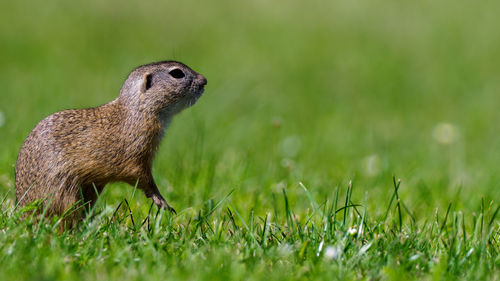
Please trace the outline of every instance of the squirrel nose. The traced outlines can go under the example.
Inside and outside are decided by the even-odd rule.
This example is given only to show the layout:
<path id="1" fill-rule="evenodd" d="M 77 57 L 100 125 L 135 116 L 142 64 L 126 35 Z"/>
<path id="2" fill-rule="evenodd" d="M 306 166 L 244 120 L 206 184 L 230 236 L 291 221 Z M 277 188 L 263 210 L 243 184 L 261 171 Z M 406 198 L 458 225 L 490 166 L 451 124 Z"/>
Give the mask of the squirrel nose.
<path id="1" fill-rule="evenodd" d="M 198 78 L 200 82 L 201 86 L 205 86 L 207 83 L 207 79 L 203 76 L 202 75 L 198 75 Z"/>

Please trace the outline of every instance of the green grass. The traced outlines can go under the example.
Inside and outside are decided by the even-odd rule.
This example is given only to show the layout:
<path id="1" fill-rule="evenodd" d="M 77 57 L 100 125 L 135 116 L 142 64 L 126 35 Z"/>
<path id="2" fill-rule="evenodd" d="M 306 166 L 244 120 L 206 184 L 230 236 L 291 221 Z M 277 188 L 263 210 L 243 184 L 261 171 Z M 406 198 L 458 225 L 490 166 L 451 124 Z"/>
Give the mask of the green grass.
<path id="1" fill-rule="evenodd" d="M 500 195 L 500 97 L 500 67 L 499 2 L 437 1 L 400 2 L 387 0 L 365 1 L 162 1 L 61 1 L 38 2 L 24 0 L 0 2 L 0 200 L 0 280 L 109 279 L 135 280 L 166 279 L 369 279 L 499 279 L 499 223 L 497 213 Z M 161 191 L 179 215 L 158 214 L 144 195 L 121 183 L 108 186 L 90 218 L 77 229 L 58 235 L 56 220 L 37 225 L 19 218 L 23 210 L 15 210 L 14 167 L 19 148 L 31 129 L 44 117 L 62 109 L 98 106 L 115 98 L 125 77 L 136 65 L 173 58 L 184 62 L 208 78 L 207 90 L 198 103 L 175 118 L 162 143 L 152 171 Z"/>
<path id="2" fill-rule="evenodd" d="M 453 210 L 451 203 L 446 212 L 437 212 L 422 222 L 417 222 L 398 194 L 400 183 L 394 179 L 392 197 L 380 207 L 386 207 L 384 215 L 374 216 L 351 196 L 354 188 L 351 183 L 343 193 L 339 187 L 330 198 L 317 202 L 304 185 L 300 184 L 304 198 L 309 198 L 310 208 L 299 216 L 289 201 L 286 189 L 282 189 L 282 195 L 273 207 L 275 211 L 259 216 L 252 209 L 245 212 L 233 204 L 232 192 L 218 202 L 209 199 L 200 210 L 187 209 L 174 216 L 154 208 L 139 210 L 132 198 L 126 199 L 115 208 L 100 202 L 80 228 L 57 235 L 59 220 L 55 217 L 36 225 L 29 219 L 18 221 L 21 213 L 7 203 L 2 204 L 2 214 L 0 218 L 2 248 L 2 280 L 7 280 L 15 276 L 15 280 L 94 279 L 115 279 L 138 280 L 165 279 L 223 280 L 232 279 L 256 280 L 268 278 L 286 280 L 290 278 L 389 279 L 414 278 L 453 279 L 458 276 L 468 280 L 499 277 L 495 269 L 499 262 L 498 228 L 494 225 L 498 210 L 482 205 L 477 214 L 467 214 Z"/>

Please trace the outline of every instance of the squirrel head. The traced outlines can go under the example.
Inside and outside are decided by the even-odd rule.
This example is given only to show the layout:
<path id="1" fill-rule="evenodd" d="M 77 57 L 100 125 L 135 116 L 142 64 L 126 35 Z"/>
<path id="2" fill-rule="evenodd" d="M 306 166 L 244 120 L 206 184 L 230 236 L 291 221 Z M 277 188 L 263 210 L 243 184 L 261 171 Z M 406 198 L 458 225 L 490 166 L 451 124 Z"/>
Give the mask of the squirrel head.
<path id="1" fill-rule="evenodd" d="M 169 111 L 169 115 L 174 114 L 185 108 L 193 105 L 203 93 L 204 87 L 207 83 L 206 78 L 180 62 L 174 61 L 164 61 L 155 63 L 144 65 L 137 68 L 129 75 L 121 89 L 119 99 L 121 104 L 125 105 L 131 109 L 158 114 Z"/>

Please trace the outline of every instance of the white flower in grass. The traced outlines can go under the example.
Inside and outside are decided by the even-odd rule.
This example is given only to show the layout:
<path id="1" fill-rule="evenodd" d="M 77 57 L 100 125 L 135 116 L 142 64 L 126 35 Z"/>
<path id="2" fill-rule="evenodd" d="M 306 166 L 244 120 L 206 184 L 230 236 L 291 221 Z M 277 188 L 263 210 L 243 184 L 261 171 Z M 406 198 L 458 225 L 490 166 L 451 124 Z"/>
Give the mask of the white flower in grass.
<path id="1" fill-rule="evenodd" d="M 377 154 L 373 154 L 363 158 L 362 163 L 362 168 L 366 175 L 371 177 L 375 176 L 379 174 L 381 169 L 381 162 L 379 157 Z"/>
<path id="2" fill-rule="evenodd" d="M 292 135 L 285 138 L 280 142 L 279 146 L 279 150 L 283 156 L 290 158 L 296 157 L 301 148 L 302 142 L 301 144 L 301 139 L 297 136 Z"/>
<path id="3" fill-rule="evenodd" d="M 325 248 L 325 252 L 324 253 L 325 257 L 326 257 L 333 260 L 333 259 L 337 259 L 340 258 L 341 254 L 342 254 L 342 250 L 338 247 L 333 246 L 329 246 Z"/>
<path id="4" fill-rule="evenodd" d="M 459 134 L 458 129 L 456 126 L 450 123 L 443 122 L 435 125 L 433 129 L 432 134 L 434 138 L 437 142 L 441 144 L 446 145 L 456 142 Z"/>
<path id="5" fill-rule="evenodd" d="M 348 229 L 347 232 L 348 234 L 352 236 L 356 235 L 358 231 L 357 229 L 358 228 L 352 227 Z"/>

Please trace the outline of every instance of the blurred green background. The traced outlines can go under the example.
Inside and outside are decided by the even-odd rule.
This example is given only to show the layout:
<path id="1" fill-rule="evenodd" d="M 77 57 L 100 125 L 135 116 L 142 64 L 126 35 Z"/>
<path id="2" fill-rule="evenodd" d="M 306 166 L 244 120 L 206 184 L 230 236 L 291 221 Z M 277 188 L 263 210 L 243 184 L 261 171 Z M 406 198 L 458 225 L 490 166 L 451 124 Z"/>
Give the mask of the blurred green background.
<path id="1" fill-rule="evenodd" d="M 114 99 L 128 73 L 137 65 L 168 59 L 182 61 L 208 78 L 206 92 L 196 105 L 180 114 L 168 130 L 154 164 L 154 174 L 161 191 L 176 209 L 200 208 L 207 199 L 219 200 L 235 188 L 231 201 L 242 210 L 255 209 L 258 214 L 270 213 L 283 187 L 287 188 L 293 206 L 305 209 L 311 204 L 297 184 L 302 181 L 320 202 L 333 194 L 338 185 L 344 190 L 351 179 L 354 183 L 354 200 L 367 205 L 372 212 L 383 213 L 392 192 L 392 174 L 402 179 L 401 196 L 418 218 L 430 215 L 435 208 L 445 208 L 451 201 L 457 209 L 477 210 L 482 197 L 487 203 L 500 197 L 500 114 L 499 110 L 500 66 L 499 1 L 439 1 L 224 1 L 22 1 L 0 2 L 0 194 L 13 189 L 15 160 L 22 142 L 36 123 L 52 113 L 65 109 L 98 106 Z M 115 183 L 103 197 L 111 204 L 129 196 L 133 188 Z M 150 205 L 141 194 L 138 204 Z"/>

